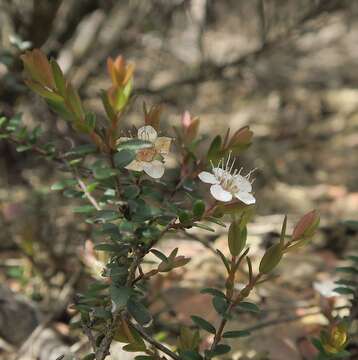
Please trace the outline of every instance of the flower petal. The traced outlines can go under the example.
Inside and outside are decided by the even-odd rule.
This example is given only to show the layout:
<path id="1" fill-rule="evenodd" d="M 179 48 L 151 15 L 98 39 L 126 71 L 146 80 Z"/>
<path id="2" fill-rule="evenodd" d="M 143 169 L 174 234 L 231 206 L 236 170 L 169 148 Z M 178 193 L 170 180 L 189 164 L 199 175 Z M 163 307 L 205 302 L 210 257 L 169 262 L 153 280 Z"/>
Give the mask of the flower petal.
<path id="1" fill-rule="evenodd" d="M 143 169 L 147 175 L 148 175 L 153 178 L 155 178 L 157 179 L 162 177 L 164 173 L 165 169 L 165 168 L 164 164 L 160 161 L 159 160 L 155 160 L 151 162 L 143 162 Z"/>
<path id="2" fill-rule="evenodd" d="M 138 129 L 138 138 L 145 141 L 155 142 L 155 141 L 157 138 L 157 131 L 151 126 L 149 124 Z"/>
<path id="3" fill-rule="evenodd" d="M 155 147 L 159 154 L 160 154 L 164 155 L 169 153 L 170 147 L 172 140 L 171 138 L 167 137 L 158 137 L 155 141 Z"/>
<path id="4" fill-rule="evenodd" d="M 202 172 L 200 172 L 198 176 L 200 180 L 206 183 L 213 184 L 218 184 L 219 182 L 214 175 L 208 172 L 204 171 Z"/>
<path id="5" fill-rule="evenodd" d="M 332 297 L 339 296 L 339 293 L 335 292 L 334 290 L 337 286 L 337 284 L 332 280 L 325 280 L 327 281 L 318 282 L 314 282 L 313 284 L 313 288 L 324 297 L 328 298 Z"/>
<path id="6" fill-rule="evenodd" d="M 252 186 L 249 180 L 246 178 L 240 175 L 236 175 L 235 177 L 234 175 L 234 185 L 238 188 L 240 192 L 247 192 L 247 193 L 252 191 Z"/>
<path id="7" fill-rule="evenodd" d="M 223 189 L 221 185 L 217 184 L 211 186 L 210 191 L 213 197 L 218 200 L 220 201 L 227 202 L 232 200 L 232 194 L 229 192 Z"/>
<path id="8" fill-rule="evenodd" d="M 126 166 L 125 167 L 126 169 L 134 171 L 143 171 L 143 162 L 136 160 L 134 160 Z"/>
<path id="9" fill-rule="evenodd" d="M 249 192 L 239 191 L 239 192 L 235 194 L 236 199 L 237 198 L 244 203 L 248 205 L 253 204 L 257 201 L 256 200 L 254 196 L 250 193 Z"/>

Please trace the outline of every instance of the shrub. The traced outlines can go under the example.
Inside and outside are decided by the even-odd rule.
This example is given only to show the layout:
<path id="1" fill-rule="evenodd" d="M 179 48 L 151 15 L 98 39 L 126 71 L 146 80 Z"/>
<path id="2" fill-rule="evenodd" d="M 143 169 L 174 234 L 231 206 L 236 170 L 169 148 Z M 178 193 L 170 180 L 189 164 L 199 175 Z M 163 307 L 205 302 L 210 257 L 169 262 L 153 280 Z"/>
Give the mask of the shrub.
<path id="1" fill-rule="evenodd" d="M 134 67 L 122 58 L 108 59 L 108 70 L 112 83 L 110 89 L 101 91 L 101 98 L 106 114 L 105 122 L 98 119 L 94 113 L 86 110 L 76 90 L 65 78 L 56 61 L 50 60 L 39 50 L 32 50 L 22 55 L 26 76 L 26 84 L 46 101 L 51 109 L 70 123 L 75 131 L 87 136 L 88 144 L 75 147 L 61 154 L 52 143 L 41 144 L 39 128 L 29 132 L 21 123 L 21 117 L 0 120 L 1 137 L 16 144 L 18 151 L 32 151 L 65 167 L 70 175 L 54 184 L 51 189 L 63 192 L 65 196 L 82 199 L 87 203 L 73 210 L 84 216 L 86 222 L 92 225 L 101 240 L 94 249 L 105 253 L 107 262 L 102 272 L 100 281 L 94 281 L 74 305 L 81 317 L 80 326 L 89 340 L 93 352 L 85 358 L 100 360 L 107 358 L 112 340 L 124 343 L 124 350 L 143 353 L 135 359 L 209 359 L 229 352 L 231 347 L 223 343 L 224 339 L 250 335 L 244 330 L 225 331 L 225 326 L 236 308 L 256 311 L 258 306 L 246 300 L 256 286 L 274 278 L 273 272 L 286 254 L 308 243 L 314 234 L 319 222 L 318 211 L 312 211 L 303 216 L 289 236 L 286 232 L 287 217 L 284 218 L 279 241 L 268 248 L 261 260 L 258 269 L 253 269 L 247 242 L 247 225 L 253 216 L 256 199 L 253 194 L 252 171 L 245 174 L 236 168 L 236 157 L 250 146 L 254 134 L 247 126 L 232 133 L 228 130 L 224 137 L 216 135 L 207 147 L 205 138 L 198 136 L 200 120 L 186 111 L 182 117 L 181 127 L 175 128 L 175 137 L 160 135 L 161 106 L 143 107 L 143 125 L 124 136 L 123 119 L 132 101 L 133 75 Z M 151 325 L 152 317 L 147 307 L 146 286 L 150 279 L 161 273 L 167 273 L 188 263 L 190 259 L 180 255 L 180 246 L 167 255 L 157 249 L 157 244 L 167 233 L 184 232 L 193 227 L 215 232 L 213 225 L 226 227 L 226 218 L 231 222 L 228 232 L 229 258 L 217 249 L 217 254 L 226 270 L 226 281 L 221 288 L 205 288 L 202 293 L 210 294 L 219 319 L 217 325 L 193 314 L 193 327 L 182 326 L 176 346 L 172 349 L 154 339 L 147 328 Z M 166 158 L 175 145 L 180 159 L 178 169 L 171 169 L 172 176 L 166 176 Z M 238 290 L 236 284 L 236 274 L 240 266 L 246 266 L 249 275 L 246 284 Z M 199 329 L 212 334 L 212 341 L 206 349 L 202 349 Z M 143 264 L 149 253 L 159 260 L 146 271 Z M 200 156 L 199 146 L 208 149 Z"/>

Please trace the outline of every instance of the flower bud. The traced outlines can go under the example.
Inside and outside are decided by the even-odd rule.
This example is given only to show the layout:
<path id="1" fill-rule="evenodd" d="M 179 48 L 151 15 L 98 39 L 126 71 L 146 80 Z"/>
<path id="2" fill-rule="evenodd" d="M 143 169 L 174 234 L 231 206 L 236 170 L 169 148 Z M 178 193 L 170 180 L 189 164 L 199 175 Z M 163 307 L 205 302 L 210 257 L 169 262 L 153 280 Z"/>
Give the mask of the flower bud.
<path id="1" fill-rule="evenodd" d="M 228 244 L 230 252 L 232 256 L 238 256 L 244 248 L 246 244 L 247 236 L 247 231 L 246 226 L 242 226 L 240 222 L 238 221 L 234 221 L 230 226 L 228 234 Z"/>
<path id="2" fill-rule="evenodd" d="M 320 218 L 318 213 L 317 210 L 313 210 L 302 217 L 295 227 L 292 236 L 292 241 L 296 241 L 303 238 L 309 238 L 313 236 L 319 224 Z"/>
<path id="3" fill-rule="evenodd" d="M 184 141 L 189 143 L 193 141 L 196 137 L 197 136 L 199 127 L 200 121 L 198 117 L 191 117 L 189 111 L 185 111 L 182 117 L 181 121 L 184 132 L 185 138 L 184 136 Z"/>
<path id="4" fill-rule="evenodd" d="M 348 340 L 347 327 L 343 324 L 338 324 L 334 326 L 330 329 L 329 333 L 323 333 L 321 336 L 321 340 L 324 350 L 329 354 L 335 354 L 340 352 L 344 349 L 347 344 Z"/>

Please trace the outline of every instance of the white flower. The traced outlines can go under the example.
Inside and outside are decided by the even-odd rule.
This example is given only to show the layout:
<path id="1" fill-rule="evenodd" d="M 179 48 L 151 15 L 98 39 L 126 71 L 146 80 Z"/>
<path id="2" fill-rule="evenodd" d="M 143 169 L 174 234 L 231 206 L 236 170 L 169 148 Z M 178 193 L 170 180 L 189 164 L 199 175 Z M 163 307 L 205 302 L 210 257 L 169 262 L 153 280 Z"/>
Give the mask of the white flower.
<path id="1" fill-rule="evenodd" d="M 163 155 L 169 154 L 169 151 L 172 139 L 168 137 L 158 137 L 157 131 L 150 125 L 146 125 L 138 129 L 137 138 L 141 140 L 148 141 L 152 143 L 152 147 L 141 149 L 137 151 L 135 160 L 134 160 L 124 168 L 135 171 L 143 171 L 151 177 L 154 178 L 160 178 L 164 175 L 165 168 L 163 160 Z M 131 138 L 125 137 L 120 137 L 119 142 L 127 141 Z"/>
<path id="2" fill-rule="evenodd" d="M 217 167 L 212 167 L 212 173 L 204 171 L 198 175 L 201 180 L 206 183 L 212 184 L 210 191 L 214 198 L 220 201 L 227 202 L 231 201 L 235 197 L 247 205 L 254 204 L 256 201 L 254 197 L 251 193 L 252 189 L 252 185 L 249 179 L 252 172 L 245 176 L 240 175 L 241 169 L 240 171 L 236 170 L 232 172 L 234 161 L 230 164 L 230 154 L 225 164 L 223 158 L 219 163 Z"/>
<path id="3" fill-rule="evenodd" d="M 314 290 L 315 290 L 322 296 L 326 298 L 334 297 L 339 296 L 339 295 L 340 294 L 333 290 L 338 287 L 334 280 L 326 280 L 324 281 L 318 282 L 314 282 L 313 285 Z"/>

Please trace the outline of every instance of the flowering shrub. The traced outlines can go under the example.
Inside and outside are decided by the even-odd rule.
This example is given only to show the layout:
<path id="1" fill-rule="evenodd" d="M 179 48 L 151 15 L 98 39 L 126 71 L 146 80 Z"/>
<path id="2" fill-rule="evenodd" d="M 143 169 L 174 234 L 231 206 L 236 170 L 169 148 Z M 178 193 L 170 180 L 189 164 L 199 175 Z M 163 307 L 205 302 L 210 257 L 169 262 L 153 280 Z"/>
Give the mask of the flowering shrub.
<path id="1" fill-rule="evenodd" d="M 19 151 L 31 150 L 67 167 L 70 176 L 54 184 L 51 189 L 63 192 L 65 196 L 82 199 L 88 203 L 73 210 L 84 215 L 86 222 L 93 225 L 100 240 L 95 249 L 107 254 L 100 281 L 94 281 L 85 293 L 78 298 L 75 307 L 82 318 L 79 325 L 91 343 L 92 351 L 85 359 L 103 360 L 110 354 L 110 346 L 113 341 L 122 342 L 124 350 L 141 353 L 136 360 L 181 359 L 185 360 L 208 359 L 230 352 L 230 348 L 223 340 L 249 335 L 244 330 L 224 331 L 235 309 L 257 309 L 256 305 L 246 301 L 254 287 L 273 278 L 273 272 L 286 254 L 310 241 L 319 223 L 318 212 L 312 211 L 302 217 L 290 235 L 286 233 L 287 216 L 284 219 L 279 242 L 268 248 L 257 269 L 252 268 L 247 241 L 247 225 L 252 217 L 256 200 L 253 194 L 252 171 L 245 175 L 236 166 L 236 157 L 249 147 L 253 134 L 249 127 L 244 127 L 231 134 L 229 129 L 224 137 L 217 135 L 210 143 L 203 156 L 197 148 L 206 140 L 198 136 L 200 119 L 184 112 L 180 128 L 175 128 L 175 136 L 162 136 L 160 129 L 161 106 L 144 107 L 143 122 L 137 131 L 123 130 L 123 118 L 132 99 L 133 65 L 126 63 L 122 57 L 108 60 L 108 70 L 112 83 L 110 88 L 100 93 L 106 116 L 104 121 L 85 109 L 77 92 L 65 77 L 55 60 L 49 61 L 39 49 L 24 53 L 22 57 L 26 74 L 26 84 L 46 101 L 50 108 L 70 123 L 75 131 L 87 135 L 88 144 L 75 147 L 62 154 L 51 144 L 41 144 L 38 129 L 29 133 L 22 125 L 19 117 L 0 120 L 1 137 L 16 143 Z M 190 259 L 180 255 L 180 248 L 175 248 L 169 255 L 157 250 L 157 244 L 167 233 L 184 232 L 195 226 L 208 231 L 215 231 L 210 224 L 226 227 L 226 219 L 231 222 L 228 231 L 229 258 L 217 249 L 217 254 L 226 270 L 227 276 L 222 288 L 206 288 L 201 291 L 210 295 L 219 320 L 215 325 L 193 313 L 191 327 L 182 326 L 177 343 L 171 348 L 154 339 L 150 331 L 152 317 L 147 307 L 146 288 L 148 281 L 160 273 L 167 273 L 188 263 Z M 166 156 L 176 147 L 180 160 L 175 176 L 166 176 Z M 238 290 L 236 272 L 244 265 L 248 271 L 248 281 Z M 202 344 L 199 330 L 212 334 L 211 343 L 205 348 Z M 159 260 L 149 268 L 143 265 L 149 253 Z M 212 197 L 205 194 L 210 190 L 200 182 L 209 184 Z"/>

